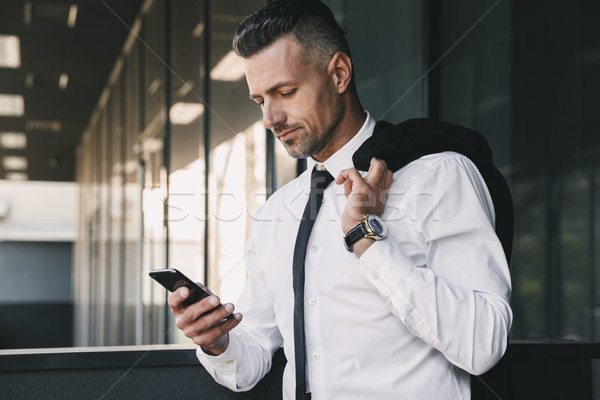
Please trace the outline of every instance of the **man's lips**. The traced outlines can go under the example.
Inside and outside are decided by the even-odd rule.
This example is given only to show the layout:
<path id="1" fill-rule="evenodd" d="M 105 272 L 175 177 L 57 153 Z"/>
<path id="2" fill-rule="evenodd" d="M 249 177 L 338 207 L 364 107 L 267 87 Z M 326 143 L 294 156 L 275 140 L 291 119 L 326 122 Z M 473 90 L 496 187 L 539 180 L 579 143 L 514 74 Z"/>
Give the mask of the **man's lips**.
<path id="1" fill-rule="evenodd" d="M 299 128 L 294 128 L 289 130 L 288 130 L 281 133 L 277 135 L 278 139 L 282 141 L 286 141 L 292 138 L 295 133 L 298 129 Z"/>

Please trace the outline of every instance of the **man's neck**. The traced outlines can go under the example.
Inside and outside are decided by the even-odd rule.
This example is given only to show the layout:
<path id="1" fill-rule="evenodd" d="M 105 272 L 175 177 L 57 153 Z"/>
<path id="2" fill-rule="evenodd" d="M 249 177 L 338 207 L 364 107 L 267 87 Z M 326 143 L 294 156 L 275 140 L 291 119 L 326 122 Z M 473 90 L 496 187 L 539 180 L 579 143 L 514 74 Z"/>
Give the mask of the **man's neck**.
<path id="1" fill-rule="evenodd" d="M 356 133 L 340 148 L 322 163 L 325 167 L 333 176 L 337 176 L 342 170 L 353 167 L 353 155 L 360 146 L 372 135 L 375 124 L 375 121 L 370 117 L 369 113 L 365 111 L 366 117 L 363 123 Z M 307 162 L 307 167 L 312 170 L 312 168 L 318 161 L 311 157 Z"/>
<path id="2" fill-rule="evenodd" d="M 340 149 L 354 137 L 359 131 L 363 125 L 368 114 L 363 110 L 358 101 L 353 103 L 353 106 L 345 112 L 343 117 L 338 126 L 332 138 L 332 140 L 328 145 L 327 151 L 313 156 L 314 159 L 320 162 L 324 161 Z"/>

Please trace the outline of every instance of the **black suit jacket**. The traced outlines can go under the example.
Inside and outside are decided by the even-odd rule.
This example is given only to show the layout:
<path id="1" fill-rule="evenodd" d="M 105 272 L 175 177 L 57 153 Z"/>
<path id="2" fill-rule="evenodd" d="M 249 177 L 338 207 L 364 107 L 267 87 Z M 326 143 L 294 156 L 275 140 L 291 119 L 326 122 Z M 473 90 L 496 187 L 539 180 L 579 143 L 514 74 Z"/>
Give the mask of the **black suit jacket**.
<path id="1" fill-rule="evenodd" d="M 476 131 L 460 126 L 444 122 L 427 119 L 410 119 L 396 126 L 382 120 L 376 124 L 373 135 L 363 143 L 353 156 L 353 161 L 356 168 L 363 171 L 368 170 L 371 158 L 375 157 L 385 160 L 389 169 L 395 172 L 409 163 L 425 155 L 447 151 L 452 151 L 465 155 L 475 164 L 482 176 L 490 193 L 494 206 L 496 216 L 495 229 L 503 247 L 508 263 L 510 264 L 512 249 L 514 217 L 512 199 L 509 187 L 503 176 L 493 164 L 492 152 L 485 138 Z"/>

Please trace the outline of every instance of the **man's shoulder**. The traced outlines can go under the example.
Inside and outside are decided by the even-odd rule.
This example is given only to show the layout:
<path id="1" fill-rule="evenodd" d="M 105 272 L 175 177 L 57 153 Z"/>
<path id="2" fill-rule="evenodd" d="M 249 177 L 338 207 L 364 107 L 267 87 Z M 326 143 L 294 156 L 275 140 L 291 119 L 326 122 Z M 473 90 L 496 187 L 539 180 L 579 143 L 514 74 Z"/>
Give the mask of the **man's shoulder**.
<path id="1" fill-rule="evenodd" d="M 405 166 L 396 172 L 394 175 L 419 174 L 426 174 L 441 169 L 445 169 L 449 172 L 464 169 L 466 165 L 468 168 L 475 167 L 470 159 L 464 155 L 453 151 L 443 151 L 424 155 L 410 162 Z"/>
<path id="2" fill-rule="evenodd" d="M 418 195 L 434 188 L 438 193 L 452 191 L 452 187 L 456 182 L 468 180 L 473 182 L 474 186 L 486 185 L 473 162 L 467 157 L 459 153 L 451 151 L 444 152 L 434 153 L 425 155 L 411 162 L 393 174 L 394 179 L 390 189 L 390 193 L 407 195 L 412 193 L 412 195 Z"/>
<path id="3" fill-rule="evenodd" d="M 475 130 L 446 122 L 423 118 L 411 119 L 395 125 L 385 121 L 379 121 L 376 125 L 372 136 L 363 143 L 353 157 L 353 162 L 359 170 L 367 170 L 372 156 L 385 160 L 392 171 L 396 171 L 415 160 L 427 155 L 450 151 L 465 155 L 477 165 L 489 165 L 493 163 L 491 150 L 485 138 Z"/>

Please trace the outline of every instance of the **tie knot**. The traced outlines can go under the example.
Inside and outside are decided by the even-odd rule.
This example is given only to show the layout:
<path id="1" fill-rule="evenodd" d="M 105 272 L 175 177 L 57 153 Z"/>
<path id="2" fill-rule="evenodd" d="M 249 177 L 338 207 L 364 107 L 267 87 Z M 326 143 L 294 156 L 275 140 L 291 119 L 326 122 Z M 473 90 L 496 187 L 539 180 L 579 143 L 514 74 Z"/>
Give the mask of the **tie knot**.
<path id="1" fill-rule="evenodd" d="M 315 167 L 312 172 L 311 177 L 311 189 L 323 189 L 327 187 L 333 180 L 333 176 L 326 170 L 319 170 Z"/>

